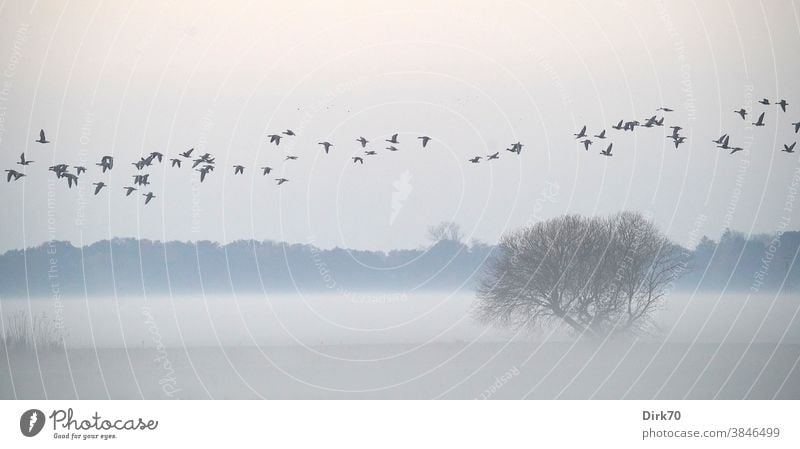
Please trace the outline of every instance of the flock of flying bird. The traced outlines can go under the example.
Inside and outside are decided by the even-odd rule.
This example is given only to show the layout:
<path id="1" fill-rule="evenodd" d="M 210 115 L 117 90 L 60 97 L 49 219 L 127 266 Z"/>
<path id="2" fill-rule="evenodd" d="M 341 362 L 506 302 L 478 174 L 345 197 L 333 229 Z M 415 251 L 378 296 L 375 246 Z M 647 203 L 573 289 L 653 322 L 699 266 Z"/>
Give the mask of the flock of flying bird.
<path id="1" fill-rule="evenodd" d="M 191 168 L 199 173 L 200 183 L 216 168 L 215 157 L 208 153 L 193 157 L 194 147 L 169 159 L 172 168 L 181 168 L 183 163 L 191 160 Z M 156 162 L 161 163 L 165 155 L 156 151 L 130 164 L 136 167 L 137 173 L 133 175 L 132 185 L 123 187 L 126 197 L 138 190 L 147 188 L 150 184 L 149 174 L 144 171 Z M 78 185 L 79 176 L 88 171 L 85 166 L 72 166 L 74 173 L 70 171 L 70 165 L 62 163 L 47 168 L 59 179 L 64 179 L 69 189 Z M 658 118 L 656 114 L 642 122 L 635 120 L 621 120 L 610 128 L 619 131 L 633 131 L 638 127 L 651 128 L 664 126 L 665 117 Z M 368 140 L 362 136 L 355 141 L 360 143 L 363 154 L 350 157 L 354 164 L 364 164 L 365 158 L 377 155 L 377 151 L 367 148 Z M 744 149 L 730 144 L 730 137 L 727 133 L 712 141 L 721 149 L 730 150 L 731 155 Z M 587 134 L 587 127 L 583 126 L 574 136 L 587 152 L 594 142 Z M 673 133 L 666 138 L 672 139 L 676 149 L 688 139 L 680 134 L 681 126 L 669 126 Z M 268 135 L 269 142 L 279 146 L 282 139 L 297 136 L 292 130 L 288 129 L 282 133 Z M 106 155 L 96 164 L 104 173 L 114 168 L 114 157 Z M 500 151 L 484 156 L 474 156 L 466 161 L 477 164 L 484 158 L 488 161 L 500 159 Z M 7 182 L 17 181 L 27 175 L 12 169 L 5 169 Z M 398 133 L 385 140 L 389 144 L 385 149 L 392 152 L 399 151 Z M 519 155 L 524 145 L 516 141 L 505 150 Z M 98 195 L 107 185 L 102 180 L 94 183 L 94 195 Z M 25 167 L 35 162 L 27 159 L 23 151 L 17 164 Z M 765 112 L 762 111 L 752 126 L 759 127 L 764 126 Z M 45 130 L 41 130 L 36 141 L 41 144 L 51 143 L 46 138 Z M 245 170 L 244 165 L 233 165 L 233 175 L 243 175 Z M 329 141 L 318 142 L 327 155 L 333 146 Z M 600 155 L 611 157 L 613 143 L 609 143 L 605 150 L 600 150 Z M 432 139 L 427 136 L 419 136 L 422 148 L 426 148 Z M 146 205 L 156 196 L 150 191 L 142 194 Z M 743 108 L 733 112 L 745 120 L 750 113 Z M 785 113 L 788 105 L 785 99 L 774 103 Z M 603 140 L 607 138 L 605 128 L 597 134 L 592 136 L 596 139 Z M 793 153 L 796 141 L 790 145 L 784 144 L 783 152 Z M 263 177 L 267 175 L 274 169 L 268 165 L 260 168 Z M 278 186 L 290 181 L 287 178 L 273 178 Z M 800 131 L 800 121 L 792 123 L 795 135 Z M 660 107 L 655 112 L 670 113 L 673 109 Z M 762 99 L 757 103 L 766 106 L 771 104 L 768 99 Z M 297 160 L 299 156 L 287 155 L 285 161 Z"/>

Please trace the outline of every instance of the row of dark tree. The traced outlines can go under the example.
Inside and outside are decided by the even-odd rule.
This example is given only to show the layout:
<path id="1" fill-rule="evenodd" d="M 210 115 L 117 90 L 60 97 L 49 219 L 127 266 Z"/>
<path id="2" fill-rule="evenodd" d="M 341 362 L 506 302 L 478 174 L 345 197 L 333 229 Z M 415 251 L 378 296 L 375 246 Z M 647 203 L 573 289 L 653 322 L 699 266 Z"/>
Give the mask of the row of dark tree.
<path id="1" fill-rule="evenodd" d="M 63 297 L 76 296 L 166 294 L 233 293 L 276 292 L 298 289 L 305 291 L 398 291 L 475 289 L 488 261 L 496 256 L 499 247 L 476 243 L 467 245 L 446 235 L 427 248 L 383 252 L 317 248 L 310 244 L 292 244 L 267 241 L 238 241 L 225 245 L 209 242 L 164 242 L 130 239 L 105 240 L 80 248 L 66 242 L 54 241 L 24 250 L 13 250 L 0 255 L 0 294 L 3 298 L 59 295 Z M 800 287 L 800 264 L 795 258 L 800 247 L 800 232 L 788 232 L 778 236 L 764 235 L 747 238 L 741 234 L 727 231 L 718 242 L 703 238 L 695 250 L 682 250 L 686 269 L 674 284 L 676 289 L 722 290 L 775 290 L 794 291 Z"/>

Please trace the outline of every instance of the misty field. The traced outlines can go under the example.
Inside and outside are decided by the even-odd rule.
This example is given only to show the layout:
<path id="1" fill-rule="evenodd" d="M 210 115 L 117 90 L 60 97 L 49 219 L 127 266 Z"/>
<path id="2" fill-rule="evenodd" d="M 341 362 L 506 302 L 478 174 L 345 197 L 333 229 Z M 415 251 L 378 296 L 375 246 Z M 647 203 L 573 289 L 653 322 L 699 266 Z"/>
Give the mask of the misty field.
<path id="1" fill-rule="evenodd" d="M 798 295 L 672 294 L 658 316 L 659 334 L 645 338 L 608 341 L 577 340 L 562 331 L 519 332 L 489 328 L 474 320 L 474 296 L 469 293 L 449 294 L 353 293 L 230 297 L 175 297 L 38 300 L 3 300 L 0 304 L 5 330 L 12 316 L 45 317 L 68 344 L 66 349 L 52 348 L 0 348 L 0 398 L 98 399 L 373 398 L 584 399 L 777 398 L 800 399 L 800 332 Z"/>

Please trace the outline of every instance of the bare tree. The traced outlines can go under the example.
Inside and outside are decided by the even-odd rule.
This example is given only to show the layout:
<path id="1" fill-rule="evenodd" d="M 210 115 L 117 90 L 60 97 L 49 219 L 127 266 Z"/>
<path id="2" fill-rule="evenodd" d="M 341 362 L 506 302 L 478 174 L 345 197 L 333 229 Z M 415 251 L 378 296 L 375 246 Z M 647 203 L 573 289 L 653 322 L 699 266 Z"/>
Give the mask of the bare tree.
<path id="1" fill-rule="evenodd" d="M 433 225 L 428 228 L 429 239 L 434 243 L 437 243 L 441 241 L 446 241 L 461 242 L 463 237 L 460 226 L 456 223 L 451 221 L 443 221 L 437 225 Z"/>
<path id="2" fill-rule="evenodd" d="M 533 225 L 504 236 L 498 247 L 498 253 L 487 265 L 478 287 L 479 315 L 483 320 L 514 326 L 540 326 L 552 323 L 567 326 L 579 334 L 598 337 L 610 334 L 646 332 L 652 323 L 653 312 L 661 305 L 666 288 L 682 272 L 682 261 L 677 246 L 670 242 L 653 224 L 638 213 L 624 212 L 608 218 L 586 218 L 574 215 L 563 216 Z"/>

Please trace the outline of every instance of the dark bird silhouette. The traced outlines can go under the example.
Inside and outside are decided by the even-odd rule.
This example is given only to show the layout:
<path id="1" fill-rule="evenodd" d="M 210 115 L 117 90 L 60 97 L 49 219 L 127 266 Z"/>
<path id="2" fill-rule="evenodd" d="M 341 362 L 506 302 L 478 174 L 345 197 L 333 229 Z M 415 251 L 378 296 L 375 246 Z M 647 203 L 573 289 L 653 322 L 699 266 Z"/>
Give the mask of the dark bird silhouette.
<path id="1" fill-rule="evenodd" d="M 786 112 L 786 107 L 788 104 L 785 99 L 781 99 L 780 101 L 776 103 L 776 104 L 780 106 L 783 112 Z"/>
<path id="2" fill-rule="evenodd" d="M 143 194 L 143 195 L 145 198 L 145 205 L 149 203 L 152 198 L 155 198 L 155 195 L 151 192 L 146 193 L 148 194 Z"/>
<path id="3" fill-rule="evenodd" d="M 263 166 L 265 167 L 261 167 L 262 171 L 262 176 L 264 176 L 270 173 L 272 169 L 272 168 L 268 166 Z"/>
<path id="4" fill-rule="evenodd" d="M 740 151 L 743 151 L 743 148 L 739 147 L 734 147 L 729 154 L 733 154 Z"/>
<path id="5" fill-rule="evenodd" d="M 98 163 L 95 165 L 102 167 L 102 172 L 106 172 L 106 170 L 109 170 L 113 168 L 113 157 L 109 156 L 103 156 L 100 163 Z"/>
<path id="6" fill-rule="evenodd" d="M 26 166 L 30 164 L 35 161 L 26 160 L 24 152 L 20 154 L 20 161 L 16 163 L 19 165 Z"/>
<path id="7" fill-rule="evenodd" d="M 241 165 L 235 165 L 233 166 L 234 170 L 234 175 L 238 174 L 242 174 L 244 173 L 244 169 L 245 167 Z"/>
<path id="8" fill-rule="evenodd" d="M 394 152 L 399 151 L 399 149 L 394 146 L 390 146 L 385 148 L 388 150 Z"/>
<path id="9" fill-rule="evenodd" d="M 515 142 L 517 143 L 512 144 L 508 151 L 513 152 L 517 154 L 520 154 L 523 146 L 524 145 L 519 142 Z"/>
<path id="10" fill-rule="evenodd" d="M 577 140 L 578 139 L 585 137 L 586 137 L 585 130 L 586 132 L 586 126 L 584 125 L 581 130 L 577 133 L 573 133 Z"/>
<path id="11" fill-rule="evenodd" d="M 356 141 L 360 142 L 363 149 L 364 148 L 368 142 L 368 140 L 363 137 L 359 137 Z"/>
<path id="12" fill-rule="evenodd" d="M 770 103 L 768 99 L 765 98 L 761 100 L 760 99 L 759 103 L 765 105 L 769 105 Z"/>
<path id="13" fill-rule="evenodd" d="M 131 195 L 132 192 L 137 190 L 137 188 L 128 186 L 122 188 L 126 191 L 126 197 Z"/>
<path id="14" fill-rule="evenodd" d="M 66 173 L 63 175 L 67 180 L 68 188 L 72 188 L 73 185 L 77 186 L 78 182 L 78 176 L 74 174 L 70 173 Z"/>
<path id="15" fill-rule="evenodd" d="M 425 148 L 427 144 L 431 139 L 430 137 L 426 136 L 421 136 L 417 138 L 422 140 L 422 147 Z"/>
<path id="16" fill-rule="evenodd" d="M 799 133 L 797 132 L 800 131 L 800 122 L 792 123 L 793 127 L 794 125 L 794 129 L 795 133 Z"/>
<path id="17" fill-rule="evenodd" d="M 480 156 L 476 156 L 471 159 L 469 159 L 469 162 L 474 163 L 479 163 L 481 158 Z"/>
<path id="18" fill-rule="evenodd" d="M 199 169 L 195 169 L 200 173 L 200 182 L 202 183 L 204 181 L 205 177 L 210 170 L 207 165 Z"/>
<path id="19" fill-rule="evenodd" d="M 679 145 L 685 142 L 686 138 L 687 137 L 680 136 L 674 139 L 675 148 L 677 149 Z"/>
<path id="20" fill-rule="evenodd" d="M 604 139 L 606 138 L 605 133 L 606 135 L 606 131 L 604 128 L 598 135 L 594 135 L 594 137 L 600 139 Z"/>
<path id="21" fill-rule="evenodd" d="M 287 130 L 283 132 L 284 135 L 291 136 L 295 136 L 295 134 L 291 129 L 287 129 Z"/>
<path id="22" fill-rule="evenodd" d="M 727 134 L 723 134 L 720 138 L 716 140 L 712 140 L 712 142 L 718 144 L 722 144 L 728 136 Z"/>
<path id="23" fill-rule="evenodd" d="M 130 164 L 134 165 L 138 170 L 142 170 L 145 166 L 145 162 L 144 159 L 141 159 L 141 160 Z"/>
<path id="24" fill-rule="evenodd" d="M 672 112 L 673 112 L 673 109 L 666 107 L 660 107 L 662 108 L 658 108 L 657 111 Z"/>
<path id="25" fill-rule="evenodd" d="M 194 150 L 194 148 L 190 148 L 190 149 L 184 152 L 180 153 L 181 156 L 185 158 L 190 158 L 191 156 L 191 154 Z"/>
<path id="26" fill-rule="evenodd" d="M 762 112 L 759 117 L 757 121 L 751 124 L 758 127 L 763 126 L 764 126 L 764 122 L 763 121 L 765 113 L 763 112 Z"/>
<path id="27" fill-rule="evenodd" d="M 588 151 L 589 147 L 592 143 L 593 142 L 589 139 L 587 139 L 580 141 L 584 146 L 586 151 Z"/>
<path id="28" fill-rule="evenodd" d="M 719 148 L 726 149 L 730 149 L 729 143 L 730 137 L 726 135 L 722 141 L 721 145 L 716 146 Z"/>
<path id="29" fill-rule="evenodd" d="M 288 155 L 290 156 L 286 156 L 285 160 L 297 160 L 298 158 L 298 156 Z"/>
<path id="30" fill-rule="evenodd" d="M 607 148 L 606 150 L 602 150 L 600 153 L 601 155 L 608 156 L 612 156 L 612 149 L 613 143 L 610 143 Z"/>
<path id="31" fill-rule="evenodd" d="M 10 182 L 13 176 L 15 182 L 16 181 L 20 179 L 20 178 L 25 176 L 25 174 L 16 171 L 12 169 L 6 169 L 5 172 L 7 172 L 7 182 Z"/>
<path id="32" fill-rule="evenodd" d="M 326 142 L 318 142 L 318 144 L 323 146 L 324 148 L 325 153 L 328 154 L 330 147 L 333 146 L 330 142 L 324 141 Z"/>
<path id="33" fill-rule="evenodd" d="M 76 171 L 77 175 L 79 175 L 86 172 L 86 168 L 82 166 L 75 166 Z"/>
<path id="34" fill-rule="evenodd" d="M 277 181 L 277 185 L 280 185 L 284 183 L 289 181 L 288 179 L 284 178 L 276 178 L 275 180 Z"/>
<path id="35" fill-rule="evenodd" d="M 495 152 L 494 154 L 488 155 L 487 156 L 487 160 L 492 160 L 499 159 L 499 152 Z"/>
<path id="36" fill-rule="evenodd" d="M 159 152 L 152 152 L 150 155 L 151 158 L 154 158 L 153 157 L 157 159 L 159 163 L 162 162 L 163 158 L 163 154 Z M 150 160 L 152 161 L 152 159 Z"/>
<path id="37" fill-rule="evenodd" d="M 56 174 L 57 178 L 61 178 L 62 176 L 67 170 L 69 166 L 66 164 L 58 164 L 48 168 L 49 171 L 52 171 Z"/>
<path id="38" fill-rule="evenodd" d="M 641 124 L 637 121 L 628 121 L 630 122 L 625 122 L 624 128 L 622 129 L 629 131 L 634 131 L 636 126 L 640 125 Z"/>
<path id="39" fill-rule="evenodd" d="M 620 120 L 617 125 L 612 126 L 612 128 L 618 130 L 622 130 L 623 128 L 623 120 Z"/>
<path id="40" fill-rule="evenodd" d="M 646 120 L 646 121 L 645 125 L 642 126 L 647 127 L 649 128 L 652 127 L 658 122 L 656 117 L 655 115 Z"/>
<path id="41" fill-rule="evenodd" d="M 783 144 L 784 148 L 782 151 L 789 153 L 793 153 L 796 145 L 796 142 L 795 142 L 790 145 Z"/>
<path id="42" fill-rule="evenodd" d="M 181 166 L 181 162 L 183 162 L 179 159 L 174 158 L 169 160 L 171 161 L 171 166 L 173 167 L 177 166 L 179 169 Z"/>
<path id="43" fill-rule="evenodd" d="M 387 139 L 386 142 L 397 144 L 399 143 L 398 138 L 398 134 L 393 134 L 391 138 L 392 139 Z"/>
<path id="44" fill-rule="evenodd" d="M 39 135 L 39 139 L 35 141 L 42 144 L 43 144 L 50 143 L 48 142 L 50 141 L 46 140 L 45 131 L 42 129 L 41 128 Z"/>
<path id="45" fill-rule="evenodd" d="M 372 150 L 367 150 L 369 151 L 365 151 L 365 155 L 371 156 L 373 155 L 377 155 L 377 152 Z"/>
<path id="46" fill-rule="evenodd" d="M 741 110 L 733 111 L 734 112 L 740 115 L 743 120 L 747 119 L 746 118 L 747 112 L 744 108 L 739 109 Z"/>
<path id="47" fill-rule="evenodd" d="M 364 162 L 363 158 L 358 156 L 354 156 L 356 157 L 352 157 L 353 163 L 359 163 L 363 164 Z"/>
<path id="48" fill-rule="evenodd" d="M 682 130 L 682 127 L 678 126 L 671 126 L 670 129 L 672 129 L 672 135 L 668 136 L 668 138 L 670 138 L 677 139 L 679 136 L 679 131 Z"/>
<path id="49" fill-rule="evenodd" d="M 94 195 L 96 195 L 100 192 L 102 188 L 106 186 L 102 181 L 101 182 L 95 183 L 92 184 L 95 185 Z"/>
<path id="50" fill-rule="evenodd" d="M 275 143 L 277 145 L 276 146 L 280 144 L 280 140 L 282 137 L 282 136 L 275 134 L 270 134 L 272 135 L 268 135 L 268 136 L 270 140 L 269 142 L 271 143 Z"/>

